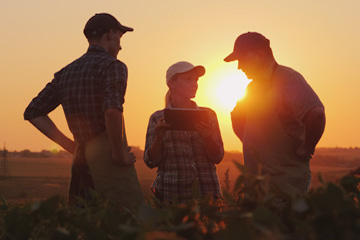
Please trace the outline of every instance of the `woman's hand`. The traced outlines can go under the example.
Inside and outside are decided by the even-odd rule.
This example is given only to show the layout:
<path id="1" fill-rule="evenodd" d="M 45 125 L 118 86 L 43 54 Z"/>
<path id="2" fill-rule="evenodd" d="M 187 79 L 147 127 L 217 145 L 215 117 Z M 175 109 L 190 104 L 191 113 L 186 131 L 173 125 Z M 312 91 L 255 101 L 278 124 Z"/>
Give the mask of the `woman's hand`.
<path id="1" fill-rule="evenodd" d="M 169 130 L 171 126 L 170 124 L 166 123 L 164 118 L 161 118 L 157 123 L 155 126 L 155 132 L 157 137 L 161 139 L 163 138 L 167 130 Z"/>
<path id="2" fill-rule="evenodd" d="M 213 130 L 209 124 L 201 122 L 201 123 L 195 125 L 195 129 L 202 139 L 204 143 L 204 146 L 208 154 L 209 154 L 212 156 L 217 156 L 221 153 L 221 149 L 219 145 L 216 142 L 213 136 L 214 136 Z"/>
<path id="3" fill-rule="evenodd" d="M 161 151 L 163 142 L 163 138 L 167 130 L 169 130 L 171 125 L 167 123 L 166 123 L 164 118 L 161 118 L 156 124 L 154 129 L 156 135 L 154 140 L 149 148 L 148 153 L 148 157 L 150 162 L 152 162 L 151 164 L 151 168 L 152 168 L 159 165 L 159 161 L 161 158 Z"/>
<path id="4" fill-rule="evenodd" d="M 202 122 L 201 122 L 195 125 L 195 127 L 196 132 L 198 132 L 201 137 L 204 141 L 210 138 L 211 138 L 212 134 L 212 129 L 210 125 L 206 123 Z"/>

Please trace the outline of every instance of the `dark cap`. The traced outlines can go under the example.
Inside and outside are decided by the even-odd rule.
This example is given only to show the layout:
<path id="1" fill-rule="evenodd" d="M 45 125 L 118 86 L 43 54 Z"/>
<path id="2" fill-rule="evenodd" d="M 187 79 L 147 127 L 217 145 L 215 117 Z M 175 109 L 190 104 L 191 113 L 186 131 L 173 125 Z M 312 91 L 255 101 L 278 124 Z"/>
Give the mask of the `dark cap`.
<path id="1" fill-rule="evenodd" d="M 107 13 L 98 13 L 100 14 L 96 14 L 88 20 L 83 31 L 87 39 L 88 38 L 98 36 L 104 33 L 105 33 L 111 29 L 118 29 L 124 33 L 128 31 L 133 31 L 133 28 L 128 27 L 121 25 L 119 21 L 114 17 L 111 15 Z"/>
<path id="2" fill-rule="evenodd" d="M 234 45 L 234 49 L 232 53 L 223 60 L 227 62 L 228 62 L 236 60 L 243 56 L 247 53 L 252 50 L 259 49 L 269 49 L 270 47 L 270 41 L 262 35 L 256 32 L 248 32 L 239 36 L 236 40 Z"/>

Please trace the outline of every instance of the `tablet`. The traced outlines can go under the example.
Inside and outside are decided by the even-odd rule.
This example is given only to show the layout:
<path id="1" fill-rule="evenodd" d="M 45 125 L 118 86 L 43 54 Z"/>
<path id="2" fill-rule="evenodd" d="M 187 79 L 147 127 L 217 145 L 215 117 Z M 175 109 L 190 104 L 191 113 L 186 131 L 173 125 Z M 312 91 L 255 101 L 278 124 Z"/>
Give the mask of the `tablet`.
<path id="1" fill-rule="evenodd" d="M 164 108 L 164 113 L 165 121 L 171 125 L 171 130 L 181 130 L 194 131 L 195 129 L 195 124 L 197 123 L 204 122 L 208 123 L 209 121 L 209 115 L 207 111 L 199 109 L 182 109 L 178 108 L 178 109 L 174 108 L 170 109 L 166 108 L 165 110 Z"/>

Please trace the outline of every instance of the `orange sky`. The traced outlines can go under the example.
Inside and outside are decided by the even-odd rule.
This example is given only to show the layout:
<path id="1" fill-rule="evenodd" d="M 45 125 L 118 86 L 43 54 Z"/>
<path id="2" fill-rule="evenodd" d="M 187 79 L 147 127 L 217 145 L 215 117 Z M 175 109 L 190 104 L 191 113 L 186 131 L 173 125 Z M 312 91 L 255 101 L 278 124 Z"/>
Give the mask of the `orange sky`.
<path id="1" fill-rule="evenodd" d="M 165 73 L 168 66 L 177 61 L 184 60 L 203 65 L 207 70 L 206 76 L 200 78 L 198 94 L 196 100 L 199 105 L 210 107 L 217 112 L 226 150 L 241 150 L 241 143 L 231 131 L 229 112 L 234 101 L 223 105 L 230 91 L 238 91 L 240 95 L 247 81 L 242 72 L 236 70 L 236 63 L 224 63 L 223 58 L 232 51 L 234 41 L 239 34 L 249 31 L 257 31 L 269 38 L 275 57 L 279 63 L 293 68 L 302 74 L 318 94 L 326 107 L 327 123 L 325 133 L 318 146 L 325 147 L 347 147 L 360 146 L 360 112 L 359 108 L 360 68 L 360 32 L 357 28 L 360 22 L 360 0 L 297 1 L 279 0 L 239 1 L 191 0 L 171 1 L 162 0 L 112 1 L 44 1 L 35 0 L 31 1 L 4 1 L 0 10 L 1 33 L 0 44 L 2 56 L 0 60 L 0 79 L 1 83 L 0 96 L 0 147 L 5 142 L 9 150 L 31 149 L 37 151 L 44 149 L 52 149 L 57 147 L 28 123 L 23 120 L 23 111 L 31 100 L 52 78 L 53 73 L 83 54 L 87 48 L 87 41 L 81 32 L 86 22 L 95 12 L 110 12 L 123 24 L 135 28 L 134 32 L 125 34 L 122 40 L 123 49 L 117 57 L 128 65 L 129 73 L 125 107 L 125 118 L 129 144 L 144 148 L 146 129 L 149 117 L 154 111 L 163 108 L 166 90 Z M 70 136 L 61 107 L 50 115 L 61 130 Z"/>

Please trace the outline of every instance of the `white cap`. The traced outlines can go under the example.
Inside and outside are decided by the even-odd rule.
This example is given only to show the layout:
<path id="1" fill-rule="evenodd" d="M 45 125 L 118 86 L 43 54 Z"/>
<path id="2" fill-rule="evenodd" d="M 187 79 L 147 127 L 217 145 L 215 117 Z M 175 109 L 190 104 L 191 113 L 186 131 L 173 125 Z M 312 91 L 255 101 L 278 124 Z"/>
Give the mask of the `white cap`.
<path id="1" fill-rule="evenodd" d="M 194 71 L 199 77 L 204 75 L 205 73 L 205 68 L 202 66 L 195 66 L 192 64 L 188 62 L 184 61 L 181 61 L 174 64 L 169 67 L 166 73 L 166 83 L 168 84 L 169 82 L 176 74 L 183 73 L 191 71 Z"/>

